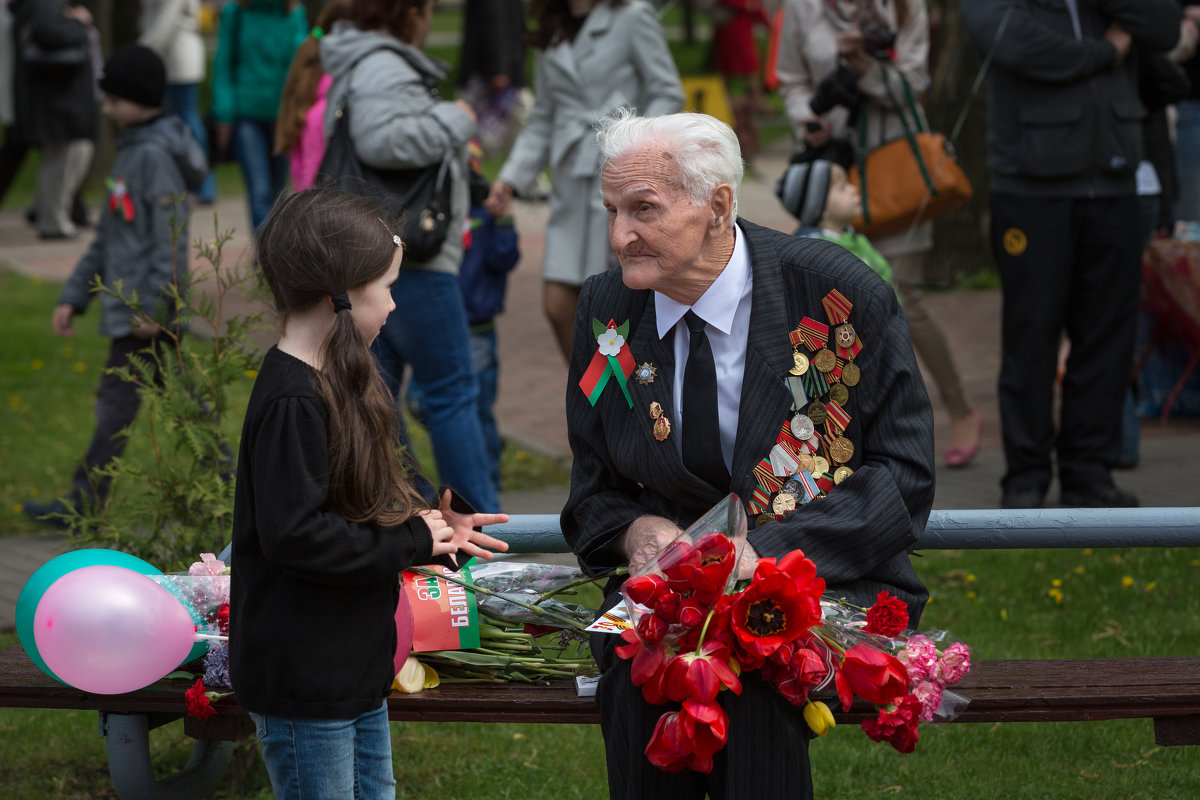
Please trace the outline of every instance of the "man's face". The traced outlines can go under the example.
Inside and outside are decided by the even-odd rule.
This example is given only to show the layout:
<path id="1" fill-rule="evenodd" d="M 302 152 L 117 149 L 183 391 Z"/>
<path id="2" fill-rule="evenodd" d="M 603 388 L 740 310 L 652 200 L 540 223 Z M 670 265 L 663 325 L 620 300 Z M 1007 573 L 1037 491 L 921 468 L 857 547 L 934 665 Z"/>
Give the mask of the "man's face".
<path id="1" fill-rule="evenodd" d="M 621 266 L 623 282 L 633 290 L 652 289 L 677 299 L 681 293 L 677 290 L 687 283 L 691 270 L 697 263 L 711 230 L 714 213 L 710 205 L 694 206 L 681 188 L 678 166 L 666 148 L 650 142 L 641 148 L 610 161 L 604 167 L 601 184 L 603 201 L 609 215 L 610 242 Z"/>

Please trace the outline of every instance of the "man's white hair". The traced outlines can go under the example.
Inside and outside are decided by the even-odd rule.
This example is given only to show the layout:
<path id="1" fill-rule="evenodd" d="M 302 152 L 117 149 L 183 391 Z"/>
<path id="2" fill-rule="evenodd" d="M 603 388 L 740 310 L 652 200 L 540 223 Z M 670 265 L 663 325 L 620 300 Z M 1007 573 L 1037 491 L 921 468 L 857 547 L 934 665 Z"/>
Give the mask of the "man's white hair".
<path id="1" fill-rule="evenodd" d="M 693 205 L 701 206 L 707 203 L 713 189 L 722 184 L 731 185 L 733 198 L 730 226 L 737 217 L 737 199 L 744 168 L 737 137 L 730 126 L 708 115 L 686 112 L 650 117 L 637 116 L 634 109 L 622 106 L 600 120 L 597 126 L 597 138 L 601 155 L 602 165 L 653 142 L 664 143 L 679 167 L 683 191 Z"/>

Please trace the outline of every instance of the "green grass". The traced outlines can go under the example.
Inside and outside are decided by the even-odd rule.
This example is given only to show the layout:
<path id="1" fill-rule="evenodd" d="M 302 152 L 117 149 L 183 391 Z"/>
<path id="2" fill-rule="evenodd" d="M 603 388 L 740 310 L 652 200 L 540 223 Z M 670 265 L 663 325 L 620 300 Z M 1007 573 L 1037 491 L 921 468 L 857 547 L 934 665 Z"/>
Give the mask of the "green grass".
<path id="1" fill-rule="evenodd" d="M 945 628 L 971 645 L 980 659 L 1195 655 L 1200 635 L 1200 599 L 1194 589 L 1200 579 L 1200 549 L 1140 549 L 1136 550 L 960 551 L 930 553 L 916 563 L 933 596 L 922 623 L 929 628 Z M 906 756 L 870 741 L 854 726 L 842 726 L 810 746 L 817 796 L 826 800 L 873 800 L 884 797 L 1050 800 L 1191 800 L 1200 781 L 1200 747 L 1156 747 L 1150 720 L 1077 723 L 954 724 L 924 727 L 916 753 Z M 393 723 L 394 767 L 402 797 L 545 799 L 603 797 L 607 789 L 598 726 Z M 106 780 L 104 742 L 97 738 L 95 713 L 0 709 L 0 797 L 113 797 Z M 270 797 L 263 771 L 249 742 L 241 743 L 220 797 Z M 151 734 L 156 764 L 161 774 L 185 764 L 189 747 L 177 723 Z M 15 643 L 14 636 L 0 636 L 0 647 Z"/>
<path id="2" fill-rule="evenodd" d="M 62 287 L 58 283 L 0 268 L 0 317 L 4 320 L 6 336 L 0 337 L 0 405 L 6 421 L 0 428 L 0 529 L 0 536 L 32 533 L 39 528 L 20 512 L 25 499 L 51 499 L 68 490 L 73 469 L 86 450 L 94 426 L 93 405 L 95 389 L 107 354 L 109 340 L 96 333 L 96 311 L 75 319 L 76 336 L 67 340 L 53 335 L 49 319 Z M 512 491 L 567 484 L 569 476 L 564 464 L 510 445 L 502 454 L 501 471 L 505 489 Z M 436 481 L 436 469 L 427 432 L 409 420 L 417 458 Z M 150 459 L 149 447 L 135 431 L 126 454 L 129 458 Z M 248 377 L 231 398 L 231 408 L 244 408 L 252 383 Z M 240 431 L 242 414 L 229 415 L 228 432 L 235 440 Z M 191 338 L 190 346 L 202 346 L 199 340 Z"/>

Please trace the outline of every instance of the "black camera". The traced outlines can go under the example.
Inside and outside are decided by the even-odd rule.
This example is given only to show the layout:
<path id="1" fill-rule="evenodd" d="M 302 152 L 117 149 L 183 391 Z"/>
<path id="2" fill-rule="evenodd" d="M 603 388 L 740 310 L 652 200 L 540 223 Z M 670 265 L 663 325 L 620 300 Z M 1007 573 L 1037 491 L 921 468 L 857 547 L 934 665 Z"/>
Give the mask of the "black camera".
<path id="1" fill-rule="evenodd" d="M 821 116 L 838 106 L 842 106 L 848 109 L 853 120 L 859 101 L 859 91 L 857 85 L 857 77 L 853 71 L 843 63 L 839 63 L 835 71 L 820 82 L 814 95 L 810 101 L 810 108 L 814 115 Z"/>
<path id="2" fill-rule="evenodd" d="M 877 25 L 866 28 L 862 32 L 862 48 L 870 56 L 878 60 L 890 60 L 891 52 L 895 42 L 896 34 L 885 26 Z"/>

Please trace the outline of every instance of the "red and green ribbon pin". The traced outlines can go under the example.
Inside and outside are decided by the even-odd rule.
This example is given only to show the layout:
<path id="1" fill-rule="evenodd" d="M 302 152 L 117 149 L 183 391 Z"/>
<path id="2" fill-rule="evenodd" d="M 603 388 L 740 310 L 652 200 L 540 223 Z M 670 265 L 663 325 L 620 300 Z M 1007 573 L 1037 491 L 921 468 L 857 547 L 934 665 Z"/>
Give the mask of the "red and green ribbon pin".
<path id="1" fill-rule="evenodd" d="M 611 318 L 607 326 L 593 318 L 593 330 L 597 338 L 598 349 L 579 383 L 580 387 L 593 407 L 610 379 L 614 375 L 630 408 L 634 407 L 626 383 L 636 366 L 626 341 L 629 329 L 629 320 L 618 326 Z"/>
<path id="2" fill-rule="evenodd" d="M 135 210 L 126 182 L 123 178 L 113 179 L 109 177 L 106 181 L 106 185 L 109 190 L 109 208 L 111 212 L 119 216 L 126 221 L 133 221 L 135 214 Z"/>

